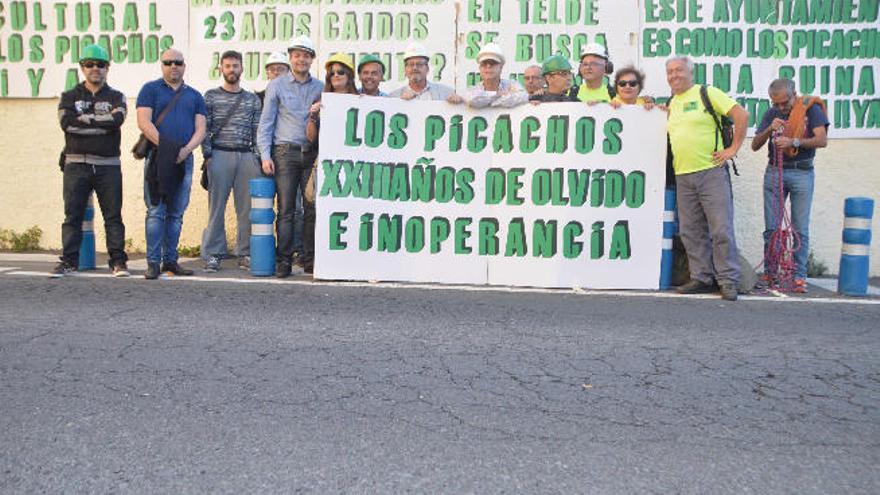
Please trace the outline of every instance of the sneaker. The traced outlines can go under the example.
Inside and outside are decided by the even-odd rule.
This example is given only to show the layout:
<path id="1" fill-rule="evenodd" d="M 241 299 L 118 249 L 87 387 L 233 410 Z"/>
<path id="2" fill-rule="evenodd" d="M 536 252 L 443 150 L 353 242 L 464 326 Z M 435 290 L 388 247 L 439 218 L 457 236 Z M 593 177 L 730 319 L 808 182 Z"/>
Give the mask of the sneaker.
<path id="1" fill-rule="evenodd" d="M 306 272 L 306 268 L 301 259 L 297 259 L 292 266 L 292 274 L 294 275 L 298 275 L 302 274 Z"/>
<path id="2" fill-rule="evenodd" d="M 680 294 L 700 294 L 711 293 L 716 290 L 714 284 L 710 284 L 704 283 L 698 280 L 692 280 L 684 285 L 677 288 L 677 292 Z"/>
<path id="3" fill-rule="evenodd" d="M 148 261 L 147 268 L 144 275 L 145 279 L 152 280 L 157 279 L 159 275 L 160 271 L 160 267 L 158 263 L 149 263 Z"/>
<path id="4" fill-rule="evenodd" d="M 722 299 L 729 301 L 736 301 L 738 297 L 738 290 L 735 284 L 724 283 L 726 284 L 721 284 L 720 289 Z"/>
<path id="5" fill-rule="evenodd" d="M 130 277 L 130 272 L 128 271 L 126 262 L 118 262 L 113 264 L 112 271 L 112 276 L 117 278 L 121 278 Z"/>
<path id="6" fill-rule="evenodd" d="M 801 294 L 808 293 L 808 288 L 805 279 L 798 278 L 794 280 L 792 287 L 792 292 Z"/>
<path id="7" fill-rule="evenodd" d="M 278 262 L 276 266 L 276 271 L 275 276 L 278 278 L 286 278 L 290 276 L 292 270 L 290 262 Z"/>
<path id="8" fill-rule="evenodd" d="M 204 270 L 205 272 L 214 273 L 219 271 L 221 267 L 221 258 L 216 255 L 210 255 L 207 260 Z"/>
<path id="9" fill-rule="evenodd" d="M 60 261 L 53 270 L 50 274 L 50 278 L 63 278 L 64 276 L 77 274 L 79 269 L 75 266 L 65 261 Z"/>
<path id="10" fill-rule="evenodd" d="M 246 256 L 239 256 L 238 261 L 238 268 L 242 270 L 249 270 L 250 268 L 250 263 L 251 261 L 250 256 L 244 255 Z"/>
<path id="11" fill-rule="evenodd" d="M 193 270 L 186 269 L 182 267 L 176 262 L 163 262 L 161 271 L 167 275 L 184 276 L 190 276 L 194 274 Z"/>

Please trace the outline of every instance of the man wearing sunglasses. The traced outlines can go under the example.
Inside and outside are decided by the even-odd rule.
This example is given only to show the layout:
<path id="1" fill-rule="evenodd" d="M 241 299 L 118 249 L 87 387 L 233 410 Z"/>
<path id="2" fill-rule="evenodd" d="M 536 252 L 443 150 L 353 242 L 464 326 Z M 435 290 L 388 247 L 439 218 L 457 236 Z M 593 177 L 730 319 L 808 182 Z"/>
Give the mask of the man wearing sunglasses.
<path id="1" fill-rule="evenodd" d="M 532 94 L 529 98 L 530 102 L 534 104 L 538 104 L 542 102 L 574 102 L 578 101 L 577 94 L 577 88 L 572 86 L 572 67 L 568 60 L 561 55 L 554 55 L 545 59 L 542 65 L 542 70 L 546 83 L 546 89 L 541 93 Z"/>
<path id="2" fill-rule="evenodd" d="M 83 81 L 72 89 L 63 93 L 59 102 L 58 113 L 61 126 L 65 134 L 65 144 L 63 160 L 63 195 L 65 210 L 65 218 L 62 228 L 63 254 L 51 277 L 58 278 L 77 271 L 82 233 L 82 225 L 89 197 L 95 190 L 104 220 L 109 264 L 114 277 L 128 277 L 127 256 L 124 250 L 125 230 L 121 215 L 122 199 L 122 183 L 120 153 L 121 127 L 126 117 L 127 105 L 123 94 L 107 85 L 106 80 L 110 63 L 108 51 L 97 45 L 89 45 L 83 49 L 80 64 Z"/>
<path id="3" fill-rule="evenodd" d="M 147 246 L 147 268 L 145 279 L 157 279 L 161 271 L 169 275 L 192 275 L 192 270 L 182 268 L 178 263 L 178 246 L 183 216 L 189 202 L 192 181 L 193 161 L 192 152 L 201 144 L 206 132 L 206 119 L 207 111 L 204 99 L 198 91 L 185 84 L 183 78 L 186 67 L 183 54 L 175 49 L 169 48 L 160 56 L 161 78 L 147 83 L 141 89 L 136 102 L 138 127 L 153 146 L 145 161 L 145 200 L 147 211 L 145 226 Z M 156 123 L 167 106 L 168 110 L 158 125 Z"/>

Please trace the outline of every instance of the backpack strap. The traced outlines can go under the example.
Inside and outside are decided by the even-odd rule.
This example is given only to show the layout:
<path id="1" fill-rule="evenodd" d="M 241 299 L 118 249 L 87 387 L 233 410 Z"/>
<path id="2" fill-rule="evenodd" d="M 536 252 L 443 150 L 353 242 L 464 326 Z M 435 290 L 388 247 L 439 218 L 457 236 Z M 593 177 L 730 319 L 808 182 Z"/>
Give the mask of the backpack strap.
<path id="1" fill-rule="evenodd" d="M 709 113 L 712 118 L 716 128 L 715 137 L 715 143 L 714 147 L 717 152 L 719 137 L 722 132 L 722 127 L 721 120 L 712 105 L 708 95 L 708 89 L 706 84 L 700 84 L 700 95 L 702 102 L 705 111 Z M 732 167 L 736 176 L 739 176 L 735 161 L 731 160 Z"/>

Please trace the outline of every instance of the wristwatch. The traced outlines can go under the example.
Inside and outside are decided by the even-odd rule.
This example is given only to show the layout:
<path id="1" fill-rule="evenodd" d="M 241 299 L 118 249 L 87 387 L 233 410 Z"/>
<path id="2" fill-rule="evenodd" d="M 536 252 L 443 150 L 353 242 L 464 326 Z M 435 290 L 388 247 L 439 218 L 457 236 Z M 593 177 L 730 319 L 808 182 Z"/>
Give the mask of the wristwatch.
<path id="1" fill-rule="evenodd" d="M 799 138 L 794 138 L 791 143 L 794 148 L 798 148 L 801 146 L 801 142 Z"/>

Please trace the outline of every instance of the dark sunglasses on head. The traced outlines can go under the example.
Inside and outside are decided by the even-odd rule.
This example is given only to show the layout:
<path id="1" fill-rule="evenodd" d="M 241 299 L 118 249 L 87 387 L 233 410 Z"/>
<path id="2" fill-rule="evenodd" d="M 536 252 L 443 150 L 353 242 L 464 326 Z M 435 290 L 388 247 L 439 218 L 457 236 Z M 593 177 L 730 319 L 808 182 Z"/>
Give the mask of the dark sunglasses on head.
<path id="1" fill-rule="evenodd" d="M 620 87 L 624 87 L 628 86 L 631 87 L 635 87 L 639 86 L 639 85 L 638 81 L 634 80 L 620 80 L 622 81 L 618 81 L 617 85 Z"/>
<path id="2" fill-rule="evenodd" d="M 346 72 L 343 70 L 337 70 L 335 71 L 330 71 L 329 74 L 332 75 L 337 76 L 341 76 L 346 75 Z"/>
<path id="3" fill-rule="evenodd" d="M 181 60 L 163 60 L 162 63 L 165 66 L 169 66 L 173 65 L 178 66 L 183 66 L 185 61 Z"/>
<path id="4" fill-rule="evenodd" d="M 106 62 L 102 61 L 86 61 L 81 63 L 81 67 L 92 69 L 90 68 L 96 67 L 100 69 L 105 69 L 108 65 Z"/>

